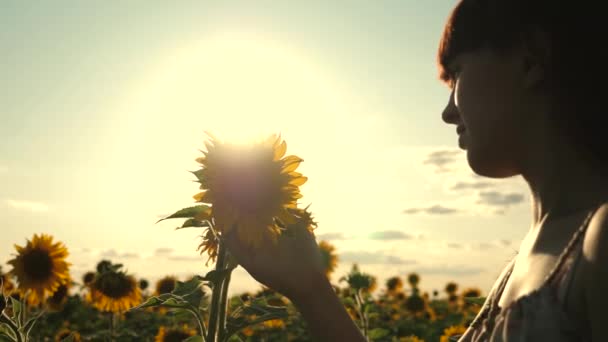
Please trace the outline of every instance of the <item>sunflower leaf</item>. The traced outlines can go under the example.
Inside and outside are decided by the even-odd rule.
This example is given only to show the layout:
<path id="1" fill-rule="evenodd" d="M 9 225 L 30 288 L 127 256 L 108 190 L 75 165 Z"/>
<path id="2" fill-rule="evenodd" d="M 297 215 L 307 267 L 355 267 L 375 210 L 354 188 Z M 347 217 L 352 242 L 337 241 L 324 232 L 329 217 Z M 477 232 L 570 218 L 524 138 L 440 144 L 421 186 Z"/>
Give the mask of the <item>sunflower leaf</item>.
<path id="1" fill-rule="evenodd" d="M 226 268 L 228 269 L 218 270 L 212 270 L 207 273 L 203 279 L 213 284 L 213 285 L 218 284 L 235 269 L 233 268 Z"/>
<path id="2" fill-rule="evenodd" d="M 472 304 L 475 304 L 482 305 L 485 303 L 486 299 L 485 297 L 463 297 L 463 300 Z"/>
<path id="3" fill-rule="evenodd" d="M 210 206 L 204 205 L 196 205 L 198 206 L 194 206 L 181 209 L 174 213 L 164 218 L 160 219 L 157 223 L 167 219 L 180 218 L 193 218 L 198 214 L 211 208 Z"/>
<path id="4" fill-rule="evenodd" d="M 379 339 L 384 337 L 388 335 L 390 332 L 389 330 L 381 328 L 377 328 L 370 330 L 368 333 L 368 338 L 372 340 Z"/>
<path id="5" fill-rule="evenodd" d="M 17 299 L 12 297 L 8 297 L 10 298 L 12 311 L 13 313 L 11 317 L 13 321 L 20 325 L 20 321 L 19 318 L 21 313 L 22 307 L 22 303 Z"/>
<path id="6" fill-rule="evenodd" d="M 196 336 L 192 336 L 184 340 L 184 342 L 204 342 L 204 339 L 199 335 L 194 335 Z"/>
<path id="7" fill-rule="evenodd" d="M 151 297 L 143 303 L 130 309 L 131 310 L 141 309 L 149 307 L 159 306 L 169 298 L 170 298 L 170 294 L 161 294 L 163 295 Z"/>
<path id="8" fill-rule="evenodd" d="M 283 312 L 270 312 L 262 315 L 253 320 L 243 322 L 242 317 L 237 318 L 229 317 L 227 321 L 227 330 L 226 335 L 224 341 L 226 341 L 233 335 L 239 331 L 249 326 L 255 325 L 269 320 L 278 319 L 285 319 L 288 315 L 286 310 Z"/>
<path id="9" fill-rule="evenodd" d="M 25 331 L 25 334 L 29 336 L 30 332 L 37 320 L 46 312 L 42 311 L 35 316 L 29 319 L 25 324 L 23 328 L 23 331 Z"/>
<path id="10" fill-rule="evenodd" d="M 187 295 L 191 293 L 200 288 L 204 279 L 203 277 L 196 275 L 189 280 L 185 282 L 177 281 L 176 285 L 174 289 L 171 293 L 175 295 L 182 296 Z"/>
<path id="11" fill-rule="evenodd" d="M 207 221 L 203 221 L 197 220 L 193 218 L 190 218 L 185 221 L 182 225 L 182 226 L 177 227 L 176 230 L 182 229 L 185 228 L 192 228 L 190 227 L 198 228 L 203 227 L 201 228 L 209 227 L 209 225 Z"/>
<path id="12" fill-rule="evenodd" d="M 14 338 L 6 333 L 0 331 L 0 342 L 6 342 L 4 341 L 11 342 L 16 341 L 15 338 Z M 2 326 L 1 324 L 0 327 Z"/>

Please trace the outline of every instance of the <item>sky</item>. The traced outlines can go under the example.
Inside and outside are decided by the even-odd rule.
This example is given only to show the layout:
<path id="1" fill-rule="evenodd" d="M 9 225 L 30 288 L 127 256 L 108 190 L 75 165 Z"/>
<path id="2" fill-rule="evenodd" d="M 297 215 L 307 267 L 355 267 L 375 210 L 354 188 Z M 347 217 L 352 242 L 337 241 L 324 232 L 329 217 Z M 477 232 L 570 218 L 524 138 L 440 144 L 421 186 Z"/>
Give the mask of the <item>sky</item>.
<path id="1" fill-rule="evenodd" d="M 0 81 L 0 263 L 7 272 L 6 262 L 14 256 L 14 244 L 24 245 L 35 233 L 49 233 L 69 248 L 72 275 L 76 280 L 103 258 L 122 263 L 130 272 L 153 282 L 164 275 L 187 276 L 206 273 L 210 269 L 196 251 L 201 230 L 173 230 L 181 221 L 155 221 L 192 203 L 198 189 L 192 174 L 209 130 L 232 141 L 278 132 L 287 142 L 287 152 L 305 159 L 298 170 L 310 179 L 302 187 L 301 205 L 309 205 L 319 224 L 317 239 L 334 243 L 340 262 L 331 280 L 336 284 L 355 262 L 383 284 L 387 277 L 419 272 L 422 290 L 442 290 L 448 281 L 455 281 L 462 287 L 477 287 L 485 294 L 516 251 L 530 224 L 530 199 L 522 178 L 490 179 L 477 176 L 468 168 L 465 152 L 458 148 L 455 127 L 441 122 L 441 112 L 449 98 L 449 89 L 438 80 L 435 55 L 442 29 L 454 1 L 260 1 L 162 1 L 0 2 L 0 44 L 3 48 Z M 239 267 L 233 275 L 230 292 L 255 291 L 261 286 Z"/>

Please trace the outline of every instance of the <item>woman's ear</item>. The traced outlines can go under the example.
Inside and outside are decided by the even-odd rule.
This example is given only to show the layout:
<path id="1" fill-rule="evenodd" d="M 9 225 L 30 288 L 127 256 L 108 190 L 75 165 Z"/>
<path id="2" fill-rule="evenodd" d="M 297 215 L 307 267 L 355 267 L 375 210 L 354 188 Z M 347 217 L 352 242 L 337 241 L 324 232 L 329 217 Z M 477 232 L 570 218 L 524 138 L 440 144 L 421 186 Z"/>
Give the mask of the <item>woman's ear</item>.
<path id="1" fill-rule="evenodd" d="M 546 80 L 548 67 L 550 60 L 550 43 L 545 34 L 538 30 L 535 30 L 524 37 L 522 47 L 522 64 L 524 81 L 524 86 L 527 88 L 535 88 L 537 87 Z"/>

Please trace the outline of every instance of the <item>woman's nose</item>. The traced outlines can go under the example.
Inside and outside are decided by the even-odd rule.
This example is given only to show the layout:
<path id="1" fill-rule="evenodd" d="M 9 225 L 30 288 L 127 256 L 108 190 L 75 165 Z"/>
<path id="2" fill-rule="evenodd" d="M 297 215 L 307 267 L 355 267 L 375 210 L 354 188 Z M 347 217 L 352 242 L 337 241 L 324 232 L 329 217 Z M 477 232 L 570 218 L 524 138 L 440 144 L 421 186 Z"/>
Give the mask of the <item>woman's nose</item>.
<path id="1" fill-rule="evenodd" d="M 452 91 L 450 95 L 449 100 L 447 104 L 442 113 L 442 117 L 443 121 L 449 124 L 457 124 L 459 119 L 459 115 L 454 99 L 454 91 Z"/>

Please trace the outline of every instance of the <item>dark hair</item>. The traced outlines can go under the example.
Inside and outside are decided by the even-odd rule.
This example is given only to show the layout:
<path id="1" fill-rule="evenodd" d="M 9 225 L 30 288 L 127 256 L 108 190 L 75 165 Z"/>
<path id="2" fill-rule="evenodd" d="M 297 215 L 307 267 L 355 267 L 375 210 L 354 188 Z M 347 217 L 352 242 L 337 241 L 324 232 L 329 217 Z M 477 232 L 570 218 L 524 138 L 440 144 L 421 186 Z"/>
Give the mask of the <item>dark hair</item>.
<path id="1" fill-rule="evenodd" d="M 592 154 L 599 161 L 608 162 L 607 144 L 604 142 L 606 117 L 604 98 L 608 96 L 607 78 L 608 48 L 608 26 L 604 24 L 605 16 L 597 0 L 580 2 L 560 0 L 461 0 L 454 8 L 445 26 L 437 54 L 440 78 L 451 85 L 455 72 L 449 68 L 451 62 L 459 54 L 485 48 L 500 53 L 522 44 L 534 48 L 532 36 L 537 32 L 547 38 L 549 49 L 548 56 L 542 56 L 547 74 L 546 87 L 556 100 L 556 105 L 563 110 L 556 114 L 557 123 L 564 128 L 564 133 L 574 139 L 583 152 Z"/>

